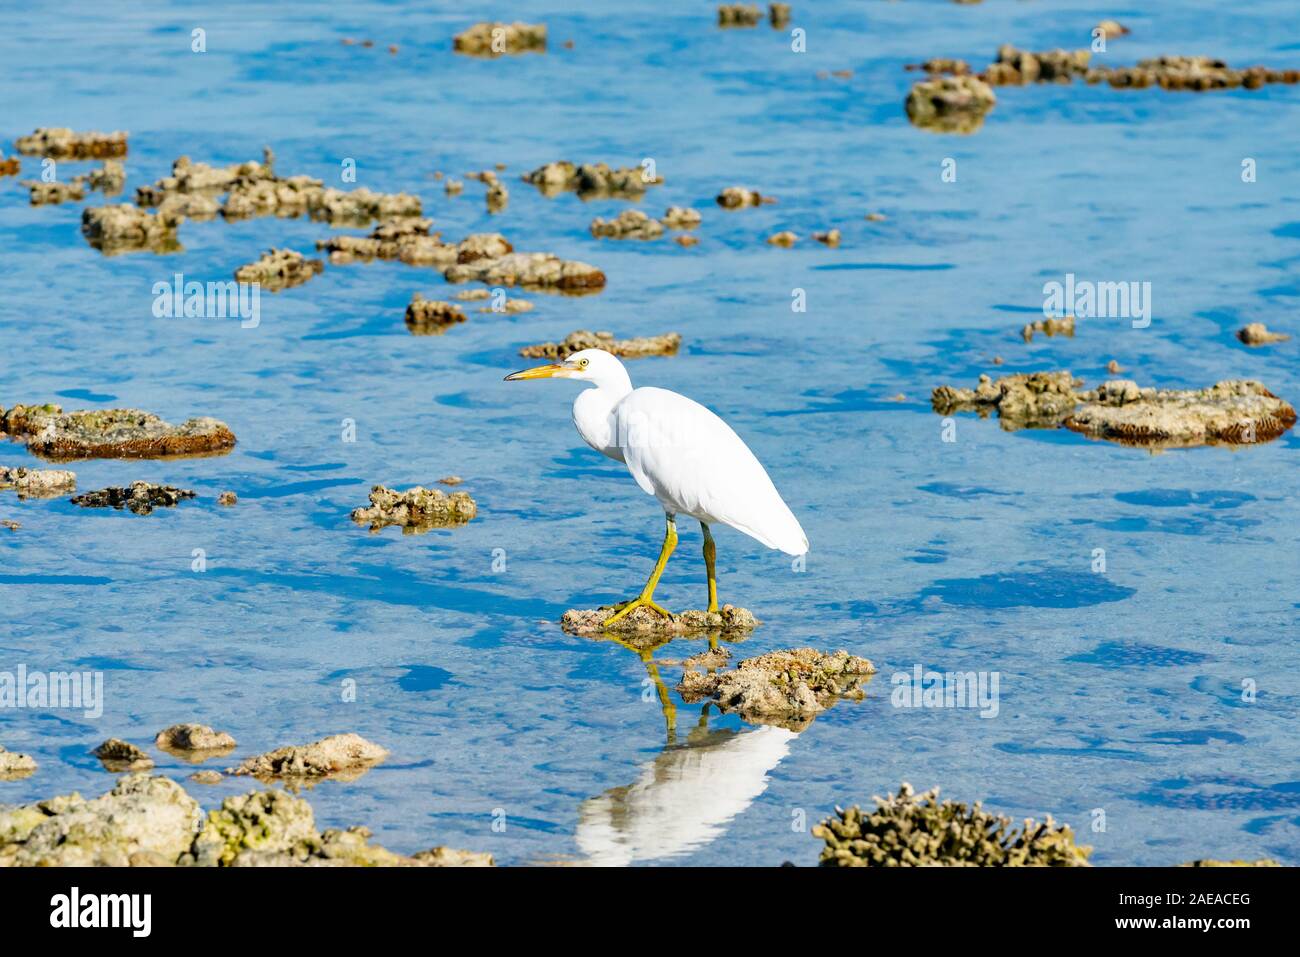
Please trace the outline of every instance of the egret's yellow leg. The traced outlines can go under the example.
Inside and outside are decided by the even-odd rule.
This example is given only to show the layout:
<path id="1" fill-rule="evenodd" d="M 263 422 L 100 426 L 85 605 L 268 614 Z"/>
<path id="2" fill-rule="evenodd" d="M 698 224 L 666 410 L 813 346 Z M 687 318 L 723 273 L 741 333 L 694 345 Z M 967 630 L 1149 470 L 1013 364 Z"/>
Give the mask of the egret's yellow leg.
<path id="1" fill-rule="evenodd" d="M 656 664 L 649 653 L 645 653 L 642 657 L 649 677 L 656 689 L 661 705 L 661 709 L 666 725 L 667 743 L 671 745 L 676 741 L 676 710 L 666 685 L 660 675 Z"/>
<path id="2" fill-rule="evenodd" d="M 708 595 L 708 603 L 707 612 L 714 613 L 718 612 L 716 574 L 715 570 L 716 546 L 708 525 L 701 521 L 701 527 L 704 539 L 703 552 L 706 568 Z"/>
<path id="3" fill-rule="evenodd" d="M 637 607 L 647 607 L 665 617 L 670 617 L 670 613 L 653 601 L 653 594 L 662 573 L 678 541 L 674 519 L 668 518 L 665 538 L 657 561 L 653 571 L 639 597 L 623 604 L 618 611 L 604 622 L 604 627 L 608 627 L 624 617 Z"/>

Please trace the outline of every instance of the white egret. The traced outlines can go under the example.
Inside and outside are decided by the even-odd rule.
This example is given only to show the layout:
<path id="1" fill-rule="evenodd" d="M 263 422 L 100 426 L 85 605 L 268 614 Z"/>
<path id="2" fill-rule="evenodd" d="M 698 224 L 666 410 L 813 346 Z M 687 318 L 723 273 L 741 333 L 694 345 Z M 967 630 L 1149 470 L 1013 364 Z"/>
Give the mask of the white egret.
<path id="1" fill-rule="evenodd" d="M 564 361 L 512 373 L 506 381 L 561 377 L 591 383 L 573 402 L 573 420 L 578 433 L 591 448 L 625 465 L 642 490 L 658 499 L 666 515 L 666 534 L 655 566 L 639 597 L 624 603 L 605 623 L 607 627 L 641 606 L 667 617 L 670 613 L 653 601 L 654 589 L 677 543 L 676 516 L 687 514 L 701 523 L 710 613 L 718 610 L 715 568 L 716 548 L 709 526 L 726 524 L 770 547 L 798 556 L 808 552 L 808 538 L 754 454 L 724 421 L 702 405 L 673 391 L 651 387 L 634 388 L 621 360 L 604 350 L 588 349 L 574 353 Z"/>

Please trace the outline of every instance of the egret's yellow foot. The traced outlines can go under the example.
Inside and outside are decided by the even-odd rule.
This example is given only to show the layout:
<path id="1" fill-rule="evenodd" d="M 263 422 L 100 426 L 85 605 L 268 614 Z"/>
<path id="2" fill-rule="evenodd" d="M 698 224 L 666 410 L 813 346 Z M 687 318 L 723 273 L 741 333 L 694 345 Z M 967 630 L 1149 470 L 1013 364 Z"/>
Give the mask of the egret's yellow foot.
<path id="1" fill-rule="evenodd" d="M 647 607 L 664 617 L 671 617 L 671 613 L 653 601 L 653 593 L 671 554 L 678 542 L 674 519 L 669 515 L 666 522 L 666 533 L 657 562 L 640 596 L 622 605 L 616 613 L 604 621 L 603 627 L 607 628 L 623 618 L 637 607 Z"/>
<path id="2" fill-rule="evenodd" d="M 616 606 L 619 610 L 613 615 L 605 620 L 602 627 L 608 627 L 626 616 L 639 607 L 647 607 L 661 616 L 667 618 L 672 617 L 671 613 L 648 597 L 642 596 Z"/>

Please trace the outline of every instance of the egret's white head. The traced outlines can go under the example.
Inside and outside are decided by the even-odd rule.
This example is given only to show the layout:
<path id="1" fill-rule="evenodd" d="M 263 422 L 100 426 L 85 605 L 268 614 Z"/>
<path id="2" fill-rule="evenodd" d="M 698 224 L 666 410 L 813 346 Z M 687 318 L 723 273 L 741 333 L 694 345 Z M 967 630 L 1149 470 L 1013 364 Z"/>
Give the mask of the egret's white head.
<path id="1" fill-rule="evenodd" d="M 564 378 L 592 382 L 598 387 L 622 387 L 630 384 L 630 380 L 623 364 L 615 355 L 600 349 L 586 349 L 572 354 L 560 362 L 528 369 L 505 376 L 506 381 L 546 378 Z"/>

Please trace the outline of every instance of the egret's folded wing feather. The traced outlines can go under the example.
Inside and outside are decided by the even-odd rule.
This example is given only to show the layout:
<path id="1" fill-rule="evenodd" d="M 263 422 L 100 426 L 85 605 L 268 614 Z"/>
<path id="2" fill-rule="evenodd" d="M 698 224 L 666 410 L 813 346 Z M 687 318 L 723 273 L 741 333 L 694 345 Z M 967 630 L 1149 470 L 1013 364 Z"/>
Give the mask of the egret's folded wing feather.
<path id="1" fill-rule="evenodd" d="M 614 410 L 615 424 L 627 467 L 642 489 L 657 497 L 668 508 L 732 526 L 768 546 L 796 555 L 806 553 L 808 546 L 803 530 L 780 496 L 763 467 L 739 436 L 719 417 L 699 403 L 671 391 L 654 388 L 643 388 L 632 391 Z"/>

